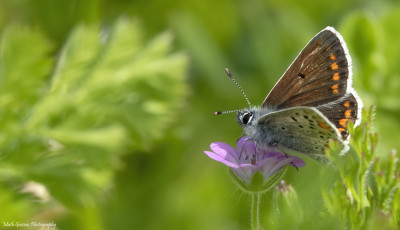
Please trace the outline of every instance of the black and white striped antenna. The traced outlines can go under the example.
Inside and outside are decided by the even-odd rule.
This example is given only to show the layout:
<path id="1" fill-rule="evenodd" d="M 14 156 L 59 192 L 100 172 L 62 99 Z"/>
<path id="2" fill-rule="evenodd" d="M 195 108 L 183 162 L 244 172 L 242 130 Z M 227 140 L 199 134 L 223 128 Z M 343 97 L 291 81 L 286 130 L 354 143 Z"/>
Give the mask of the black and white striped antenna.
<path id="1" fill-rule="evenodd" d="M 225 71 L 228 76 L 236 85 L 242 93 L 245 99 L 249 106 L 250 108 L 251 106 L 251 105 L 246 95 L 243 90 L 234 78 L 232 74 L 231 73 L 228 68 L 225 68 Z M 214 112 L 214 115 L 226 114 L 229 113 L 237 112 L 240 110 L 238 109 L 239 110 L 222 111 L 218 111 Z"/>

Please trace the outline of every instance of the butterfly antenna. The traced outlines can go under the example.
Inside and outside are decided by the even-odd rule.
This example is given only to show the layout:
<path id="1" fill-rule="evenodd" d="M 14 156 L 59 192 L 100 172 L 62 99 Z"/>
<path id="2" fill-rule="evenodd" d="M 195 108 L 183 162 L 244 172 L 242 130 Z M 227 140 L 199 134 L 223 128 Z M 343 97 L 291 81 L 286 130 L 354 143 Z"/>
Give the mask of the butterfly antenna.
<path id="1" fill-rule="evenodd" d="M 249 106 L 250 108 L 251 106 L 251 105 L 246 95 L 243 90 L 240 86 L 236 81 L 233 76 L 230 72 L 228 68 L 225 68 L 225 70 L 229 78 L 232 79 L 232 80 L 236 85 L 242 93 Z M 218 111 L 214 112 L 214 115 L 218 115 L 223 114 L 232 113 L 240 111 L 240 109 L 236 109 L 238 110 L 222 111 Z"/>
<path id="2" fill-rule="evenodd" d="M 233 76 L 230 72 L 228 68 L 225 68 L 226 73 L 231 80 L 232 78 L 232 80 L 236 85 L 242 93 L 249 106 L 250 108 L 251 106 L 251 105 L 246 95 L 243 90 L 240 86 L 236 81 Z"/>
<path id="3" fill-rule="evenodd" d="M 240 109 L 236 110 L 224 111 L 217 111 L 212 114 L 216 115 L 224 114 L 238 112 L 239 110 Z"/>

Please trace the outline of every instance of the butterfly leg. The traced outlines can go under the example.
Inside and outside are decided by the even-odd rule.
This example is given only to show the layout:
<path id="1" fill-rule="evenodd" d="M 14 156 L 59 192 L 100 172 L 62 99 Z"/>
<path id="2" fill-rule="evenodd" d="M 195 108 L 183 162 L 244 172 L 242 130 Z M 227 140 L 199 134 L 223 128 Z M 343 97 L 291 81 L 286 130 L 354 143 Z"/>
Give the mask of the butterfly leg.
<path id="1" fill-rule="evenodd" d="M 246 141 L 247 140 L 243 141 L 242 147 L 239 155 L 239 160 L 240 160 L 244 149 L 244 145 Z M 246 157 L 247 159 L 247 156 Z"/>
<path id="2" fill-rule="evenodd" d="M 242 153 L 243 151 L 245 142 L 249 139 L 247 139 L 245 140 L 244 141 L 242 145 L 241 151 L 239 155 L 239 161 L 241 158 Z M 245 134 L 245 132 L 243 132 L 237 140 L 237 143 Z"/>
<path id="3" fill-rule="evenodd" d="M 251 160 L 251 162 L 254 166 L 255 165 L 258 159 L 257 159 L 259 154 L 258 153 L 258 143 L 259 142 L 255 141 L 255 154 Z"/>
<path id="4" fill-rule="evenodd" d="M 257 143 L 255 140 L 255 153 L 252 157 L 251 159 L 251 163 L 254 165 L 257 161 Z M 253 139 L 249 138 L 247 140 L 246 138 L 243 142 L 240 154 L 239 155 L 239 159 L 240 161 L 244 148 L 244 144 L 245 146 L 246 141 L 254 141 Z M 247 156 L 247 152 L 246 154 L 245 152 L 246 156 L 245 160 L 247 160 L 249 156 L 248 154 Z"/>
<path id="5" fill-rule="evenodd" d="M 252 139 L 248 138 L 249 139 L 245 139 L 243 142 L 240 154 L 239 155 L 239 159 L 240 161 L 244 148 L 244 144 L 245 146 L 246 141 L 252 141 Z M 246 153 L 246 161 L 248 157 L 248 156 Z"/>
<path id="6" fill-rule="evenodd" d="M 278 142 L 276 141 L 274 141 L 270 143 L 270 147 L 271 146 L 275 148 L 278 146 Z M 298 170 L 298 169 L 294 163 L 295 162 L 290 162 L 291 165 L 296 168 L 297 172 Z M 282 153 L 284 154 L 286 158 L 289 158 L 287 153 L 286 152 Z"/>
<path id="7" fill-rule="evenodd" d="M 296 168 L 297 172 L 298 170 L 298 169 L 296 165 L 295 166 L 294 162 L 290 162 L 291 165 Z M 288 158 L 289 158 L 287 154 L 288 153 L 284 153 L 285 157 Z"/>

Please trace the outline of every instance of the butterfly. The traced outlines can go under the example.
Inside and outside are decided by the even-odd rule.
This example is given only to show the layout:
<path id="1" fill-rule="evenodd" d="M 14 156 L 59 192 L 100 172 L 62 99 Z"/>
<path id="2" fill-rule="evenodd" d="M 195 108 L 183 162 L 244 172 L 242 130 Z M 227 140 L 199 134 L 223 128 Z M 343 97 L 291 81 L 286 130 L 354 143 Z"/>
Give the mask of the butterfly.
<path id="1" fill-rule="evenodd" d="M 347 124 L 350 121 L 357 125 L 359 124 L 361 115 L 362 101 L 352 87 L 352 79 L 351 58 L 342 36 L 333 27 L 327 27 L 317 34 L 305 47 L 296 58 L 270 92 L 260 107 L 251 106 L 243 91 L 226 68 L 228 74 L 242 92 L 249 104 L 249 108 L 242 110 L 235 110 L 238 122 L 243 128 L 248 140 L 252 140 L 266 149 L 278 150 L 282 152 L 292 152 L 305 154 L 310 157 L 323 162 L 329 162 L 325 155 L 325 151 L 331 139 L 337 142 L 343 153 L 347 151 L 349 135 Z M 216 114 L 231 112 L 217 112 Z"/>

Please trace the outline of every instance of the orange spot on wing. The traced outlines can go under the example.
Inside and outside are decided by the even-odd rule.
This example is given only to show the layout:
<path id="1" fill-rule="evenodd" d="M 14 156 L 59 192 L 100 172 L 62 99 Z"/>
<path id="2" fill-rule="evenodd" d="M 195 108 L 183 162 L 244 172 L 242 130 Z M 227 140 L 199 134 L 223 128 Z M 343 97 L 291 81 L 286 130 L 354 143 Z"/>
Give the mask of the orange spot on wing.
<path id="1" fill-rule="evenodd" d="M 318 125 L 322 128 L 328 131 L 330 131 L 330 129 L 323 121 L 319 120 L 318 121 Z"/>
<path id="2" fill-rule="evenodd" d="M 333 70 L 337 70 L 338 68 L 338 66 L 336 62 L 335 62 L 331 64 L 331 69 Z"/>
<path id="3" fill-rule="evenodd" d="M 332 86 L 331 87 L 333 94 L 337 94 L 339 92 L 338 88 L 338 84 L 336 84 Z"/>
<path id="4" fill-rule="evenodd" d="M 350 106 L 349 101 L 346 101 L 346 103 L 345 101 L 343 105 L 348 108 Z"/>
<path id="5" fill-rule="evenodd" d="M 340 80 L 340 78 L 339 73 L 335 73 L 332 77 L 333 80 L 336 81 Z"/>
<path id="6" fill-rule="evenodd" d="M 344 114 L 346 118 L 352 117 L 351 116 L 351 110 L 346 110 Z"/>
<path id="7" fill-rule="evenodd" d="M 334 54 L 332 53 L 330 53 L 330 58 L 331 60 L 335 60 L 336 58 Z"/>
<path id="8" fill-rule="evenodd" d="M 339 120 L 339 124 L 343 127 L 347 127 L 347 123 L 348 119 L 346 118 L 341 119 Z"/>
<path id="9" fill-rule="evenodd" d="M 339 133 L 341 133 L 346 130 L 343 128 L 338 128 Z"/>

